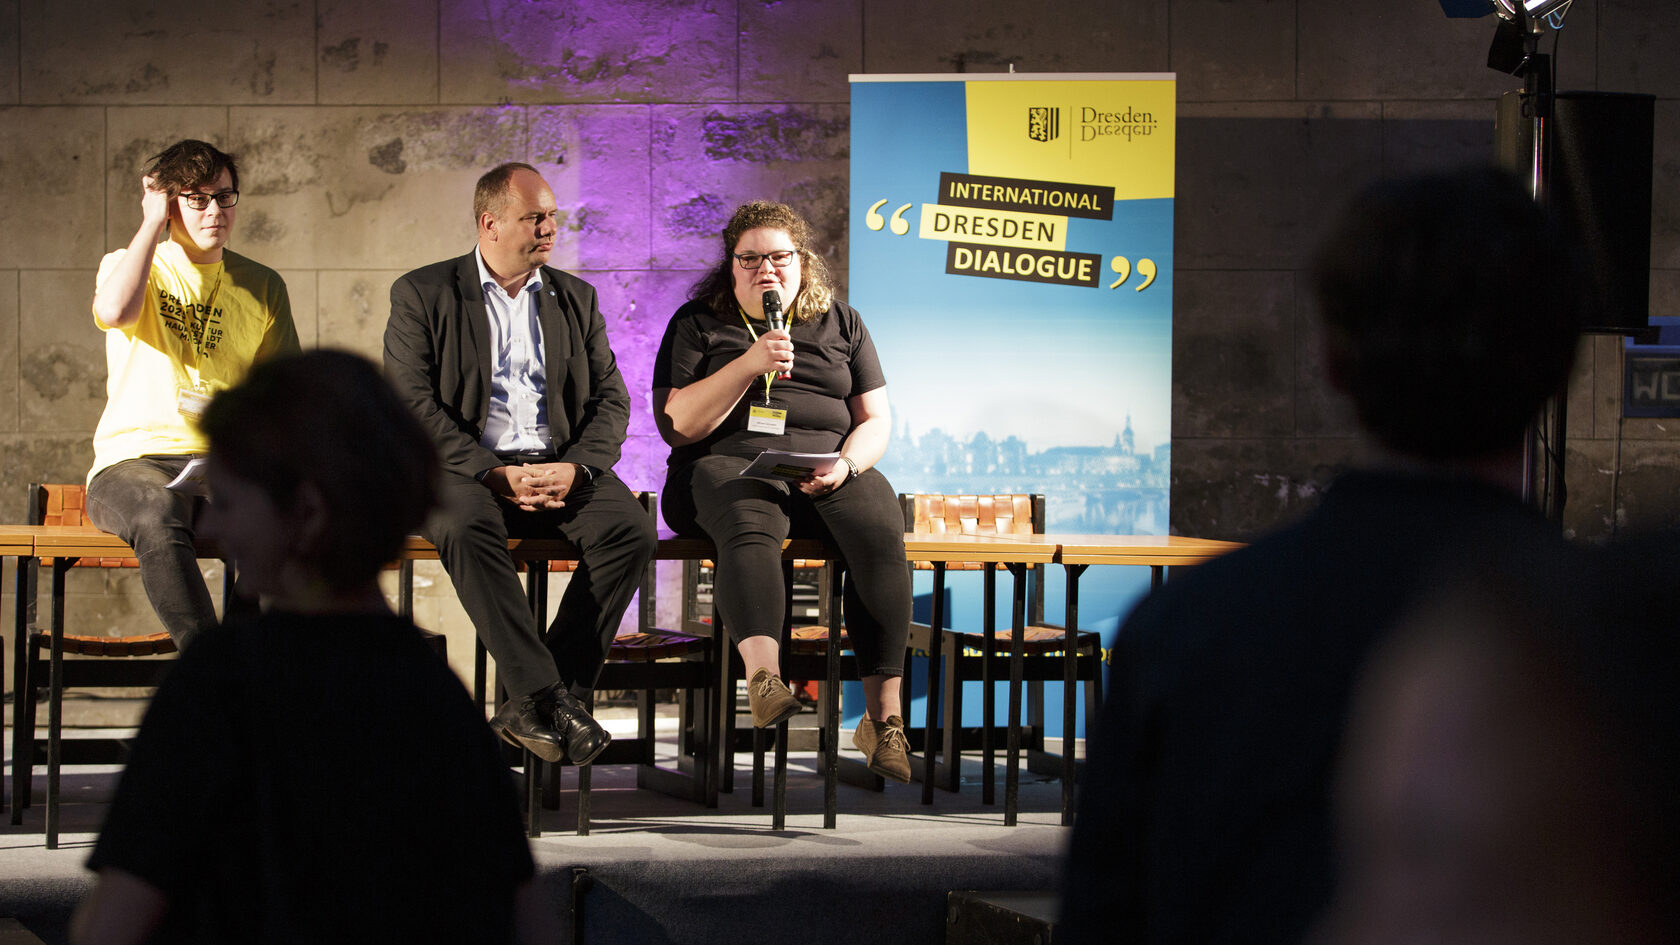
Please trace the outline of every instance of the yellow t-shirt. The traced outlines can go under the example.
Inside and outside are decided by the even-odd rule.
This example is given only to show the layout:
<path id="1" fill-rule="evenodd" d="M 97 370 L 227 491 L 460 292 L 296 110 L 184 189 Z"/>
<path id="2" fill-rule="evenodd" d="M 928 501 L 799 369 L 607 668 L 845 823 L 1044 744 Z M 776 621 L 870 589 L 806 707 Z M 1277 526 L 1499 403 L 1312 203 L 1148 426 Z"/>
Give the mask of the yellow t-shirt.
<path id="1" fill-rule="evenodd" d="M 222 262 L 206 265 L 193 264 L 177 244 L 167 239 L 156 248 L 138 321 L 125 328 L 113 329 L 94 319 L 105 332 L 108 364 L 107 403 L 94 435 L 95 460 L 87 481 L 112 464 L 144 455 L 178 455 L 204 452 L 205 444 L 192 419 L 179 410 L 182 389 L 210 394 L 237 384 L 256 360 L 300 350 L 285 284 L 276 271 L 224 249 Z M 97 281 L 101 285 L 127 250 L 119 250 L 103 257 Z"/>

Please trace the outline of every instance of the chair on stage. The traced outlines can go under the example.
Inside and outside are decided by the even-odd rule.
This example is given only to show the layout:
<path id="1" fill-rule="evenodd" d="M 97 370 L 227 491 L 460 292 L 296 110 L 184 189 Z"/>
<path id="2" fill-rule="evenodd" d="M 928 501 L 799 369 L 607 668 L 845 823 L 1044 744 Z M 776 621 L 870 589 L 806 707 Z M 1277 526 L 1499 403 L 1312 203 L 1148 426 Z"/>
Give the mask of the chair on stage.
<path id="1" fill-rule="evenodd" d="M 935 769 L 924 785 L 924 802 L 930 801 L 932 783 L 952 792 L 960 785 L 961 752 L 976 741 L 963 726 L 963 683 L 977 680 L 982 686 L 982 725 L 977 735 L 983 763 L 982 795 L 985 803 L 995 802 L 995 756 L 998 732 L 995 717 L 995 682 L 1008 678 L 1007 662 L 1014 642 L 1013 627 L 998 627 L 996 616 L 996 575 L 1007 566 L 970 562 L 951 562 L 942 566 L 916 562 L 915 569 L 934 571 L 934 615 L 930 625 L 912 625 L 912 646 L 930 654 L 927 693 L 940 692 L 939 719 L 929 712 L 924 731 L 923 759 L 918 767 L 924 776 L 930 764 Z M 907 531 L 918 534 L 1028 535 L 1045 533 L 1045 500 L 1042 494 L 967 495 L 900 494 Z M 1016 733 L 1028 750 L 1028 767 L 1046 773 L 1060 773 L 1043 750 L 1043 682 L 1063 679 L 1065 629 L 1043 621 L 1043 565 L 1034 565 L 1030 576 L 1023 647 L 1027 705 L 1025 731 Z M 980 629 L 944 629 L 943 575 L 947 570 L 976 571 L 982 574 L 983 597 Z M 1076 677 L 1083 685 L 1088 720 L 1096 718 L 1101 696 L 1101 646 L 1099 634 L 1081 632 L 1076 641 Z"/>
<path id="2" fill-rule="evenodd" d="M 33 559 L 22 564 L 23 623 L 15 642 L 12 766 L 13 782 L 12 825 L 21 824 L 22 811 L 30 802 L 34 763 L 43 759 L 47 764 L 46 844 L 50 848 L 57 848 L 62 764 L 109 764 L 126 762 L 129 739 L 62 739 L 62 701 L 65 690 L 75 688 L 154 688 L 167 670 L 177 647 L 166 632 L 114 636 L 65 632 L 65 585 L 69 568 L 137 569 L 134 557 L 107 558 Z M 28 498 L 28 523 L 36 525 L 90 526 L 85 517 L 85 486 L 61 484 L 30 484 Z M 39 628 L 37 611 L 38 571 L 41 564 L 51 569 L 53 606 L 48 629 Z M 39 697 L 44 688 L 48 702 L 48 730 L 44 758 L 36 731 Z M 224 562 L 223 604 L 225 608 L 232 595 L 233 572 Z M 53 653 L 54 628 L 59 631 L 60 649 Z"/>

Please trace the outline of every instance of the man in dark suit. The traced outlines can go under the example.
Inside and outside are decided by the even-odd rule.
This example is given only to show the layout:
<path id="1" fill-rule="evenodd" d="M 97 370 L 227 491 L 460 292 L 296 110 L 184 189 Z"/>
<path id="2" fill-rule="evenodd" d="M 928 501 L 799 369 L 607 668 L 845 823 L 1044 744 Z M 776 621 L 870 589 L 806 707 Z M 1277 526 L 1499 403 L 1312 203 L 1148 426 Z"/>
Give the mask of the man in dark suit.
<path id="1" fill-rule="evenodd" d="M 549 761 L 587 765 L 611 739 L 583 705 L 656 542 L 652 521 L 613 471 L 626 431 L 630 402 L 606 334 L 592 285 L 546 265 L 557 231 L 555 197 L 534 167 L 510 162 L 481 177 L 473 197 L 478 242 L 474 252 L 412 271 L 394 282 L 383 353 L 388 378 L 436 441 L 443 465 L 439 507 L 425 528 L 510 697 L 490 723 L 503 738 Z M 547 635 L 538 634 L 506 544 L 509 537 L 561 537 L 578 546 L 582 556 Z"/>

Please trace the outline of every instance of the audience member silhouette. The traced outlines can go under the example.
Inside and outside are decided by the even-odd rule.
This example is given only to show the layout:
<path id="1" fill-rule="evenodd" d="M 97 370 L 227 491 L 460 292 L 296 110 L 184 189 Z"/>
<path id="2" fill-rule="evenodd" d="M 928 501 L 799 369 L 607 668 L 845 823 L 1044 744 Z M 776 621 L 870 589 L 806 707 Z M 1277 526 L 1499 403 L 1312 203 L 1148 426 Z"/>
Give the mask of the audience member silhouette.
<path id="1" fill-rule="evenodd" d="M 1364 191 L 1341 216 L 1313 261 L 1327 378 L 1352 403 L 1373 447 L 1371 462 L 1337 478 L 1314 509 L 1296 522 L 1170 582 L 1135 609 L 1118 634 L 1108 699 L 1096 732 L 1071 842 L 1059 942 L 1266 944 L 1301 941 L 1330 896 L 1333 875 L 1330 787 L 1353 682 L 1384 632 L 1447 574 L 1490 558 L 1521 571 L 1570 553 L 1557 531 L 1520 498 L 1526 429 L 1548 396 L 1562 389 L 1572 362 L 1582 313 L 1581 268 L 1556 228 L 1517 182 L 1497 170 L 1476 168 L 1380 183 Z"/>
<path id="2" fill-rule="evenodd" d="M 1680 727 L 1680 637 L 1673 632 L 1679 598 L 1673 580 L 1680 544 L 1671 538 L 1616 549 L 1587 581 L 1565 575 L 1478 576 L 1444 599 L 1427 602 L 1380 652 L 1354 698 L 1337 798 L 1340 865 L 1336 894 L 1316 941 L 1321 945 L 1429 942 L 1439 945 L 1537 945 L 1591 943 L 1642 945 L 1680 942 Z"/>
<path id="3" fill-rule="evenodd" d="M 437 461 L 429 438 L 368 361 L 346 353 L 319 351 L 259 363 L 241 384 L 212 399 L 203 419 L 211 494 L 204 529 L 236 562 L 241 590 L 261 593 L 264 613 L 205 635 L 180 658 L 153 699 L 89 865 L 100 878 L 72 923 L 77 943 L 166 942 L 515 942 L 517 916 L 543 916 L 531 893 L 533 870 L 512 781 L 482 712 L 409 620 L 392 614 L 375 578 L 424 519 L 434 495 Z"/>

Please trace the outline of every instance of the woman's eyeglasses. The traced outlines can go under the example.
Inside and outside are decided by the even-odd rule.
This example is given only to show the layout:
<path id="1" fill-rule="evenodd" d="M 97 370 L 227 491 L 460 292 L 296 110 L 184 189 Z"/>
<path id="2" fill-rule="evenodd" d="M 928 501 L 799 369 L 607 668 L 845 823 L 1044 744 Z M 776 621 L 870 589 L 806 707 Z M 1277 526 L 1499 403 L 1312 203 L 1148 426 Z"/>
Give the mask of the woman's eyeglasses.
<path id="1" fill-rule="evenodd" d="M 784 268 L 790 265 L 797 255 L 797 251 L 785 250 L 766 254 L 754 253 L 743 253 L 731 254 L 741 268 L 751 271 L 761 269 L 764 260 L 768 259 L 775 268 Z"/>

